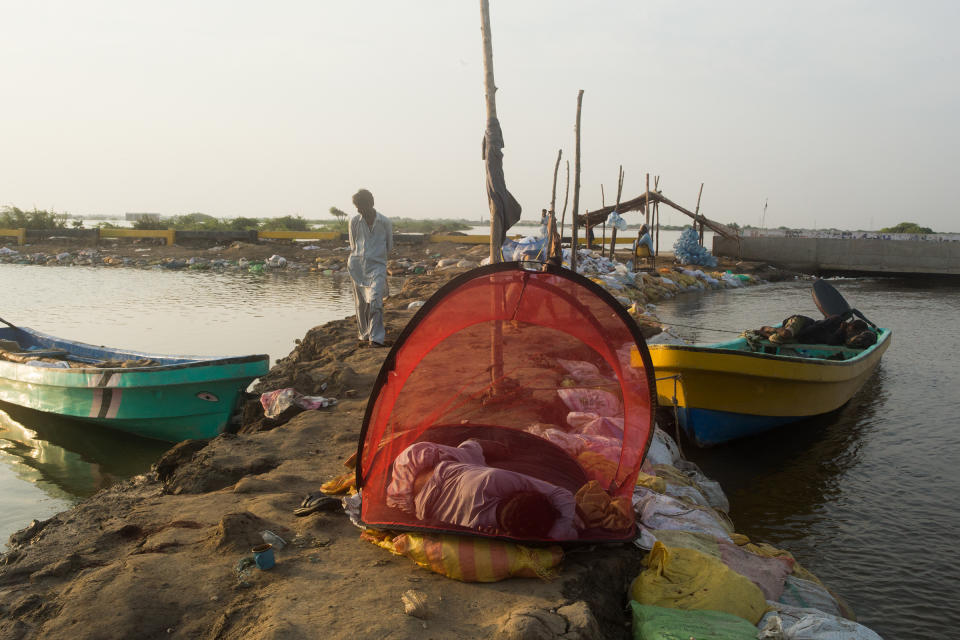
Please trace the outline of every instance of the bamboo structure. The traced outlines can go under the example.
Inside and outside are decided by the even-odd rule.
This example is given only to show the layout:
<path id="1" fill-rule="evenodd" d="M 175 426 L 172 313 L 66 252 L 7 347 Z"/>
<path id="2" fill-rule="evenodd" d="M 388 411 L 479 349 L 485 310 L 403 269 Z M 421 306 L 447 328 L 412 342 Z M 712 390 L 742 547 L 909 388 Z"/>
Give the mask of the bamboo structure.
<path id="1" fill-rule="evenodd" d="M 648 200 L 652 202 L 660 202 L 692 218 L 695 222 L 704 224 L 705 226 L 721 236 L 736 240 L 739 236 L 734 230 L 726 226 L 687 209 L 671 200 L 660 193 L 652 193 L 648 192 L 634 198 L 621 203 L 618 210 L 621 214 L 632 211 L 643 211 Z M 584 213 L 580 218 L 581 224 L 596 223 L 604 219 L 614 209 L 613 205 L 593 211 Z"/>

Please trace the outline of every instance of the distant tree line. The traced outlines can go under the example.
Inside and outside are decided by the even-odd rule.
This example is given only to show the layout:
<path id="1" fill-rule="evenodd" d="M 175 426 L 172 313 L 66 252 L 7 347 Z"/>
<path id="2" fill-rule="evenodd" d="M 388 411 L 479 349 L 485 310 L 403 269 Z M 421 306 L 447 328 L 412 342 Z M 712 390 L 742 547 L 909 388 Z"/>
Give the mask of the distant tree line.
<path id="1" fill-rule="evenodd" d="M 916 223 L 912 222 L 902 222 L 892 227 L 883 228 L 879 231 L 883 233 L 923 234 L 931 234 L 935 233 L 930 227 L 922 227 Z"/>

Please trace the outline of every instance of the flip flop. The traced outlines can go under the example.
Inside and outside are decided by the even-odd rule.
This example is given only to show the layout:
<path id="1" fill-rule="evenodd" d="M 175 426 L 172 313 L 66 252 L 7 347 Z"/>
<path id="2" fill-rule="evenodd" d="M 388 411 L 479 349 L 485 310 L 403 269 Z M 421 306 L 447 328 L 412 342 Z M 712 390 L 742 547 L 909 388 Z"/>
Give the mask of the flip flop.
<path id="1" fill-rule="evenodd" d="M 323 511 L 334 511 L 341 508 L 341 500 L 335 497 L 327 496 L 321 493 L 314 493 L 306 496 L 301 503 L 300 507 L 294 510 L 294 515 L 300 517 L 312 514 L 313 513 Z"/>

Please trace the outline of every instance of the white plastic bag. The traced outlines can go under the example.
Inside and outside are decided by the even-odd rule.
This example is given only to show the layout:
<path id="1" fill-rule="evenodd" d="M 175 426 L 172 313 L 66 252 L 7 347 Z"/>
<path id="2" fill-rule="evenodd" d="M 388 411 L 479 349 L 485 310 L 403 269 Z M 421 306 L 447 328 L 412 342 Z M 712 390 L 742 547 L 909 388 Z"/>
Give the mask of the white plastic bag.
<path id="1" fill-rule="evenodd" d="M 881 640 L 880 636 L 870 629 L 856 622 L 828 614 L 813 608 L 799 608 L 768 601 L 768 605 L 777 609 L 766 613 L 758 625 L 760 631 L 758 638 L 769 640 Z"/>
<path id="2" fill-rule="evenodd" d="M 650 530 L 665 529 L 704 533 L 731 542 L 732 527 L 710 508 L 691 505 L 675 498 L 660 494 L 644 486 L 635 486 L 632 500 L 633 508 L 641 524 Z"/>

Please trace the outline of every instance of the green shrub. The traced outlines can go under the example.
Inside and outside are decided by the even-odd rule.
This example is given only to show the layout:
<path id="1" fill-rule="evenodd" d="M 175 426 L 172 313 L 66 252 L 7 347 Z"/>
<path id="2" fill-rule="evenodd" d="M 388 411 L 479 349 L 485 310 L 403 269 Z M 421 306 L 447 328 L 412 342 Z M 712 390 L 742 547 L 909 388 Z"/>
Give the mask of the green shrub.
<path id="1" fill-rule="evenodd" d="M 134 222 L 132 226 L 133 229 L 142 230 L 153 230 L 168 229 L 168 223 L 154 218 L 142 218 Z"/>
<path id="2" fill-rule="evenodd" d="M 4 206 L 0 212 L 0 228 L 54 229 L 66 229 L 67 214 L 44 210 L 39 210 L 35 208 L 31 211 L 25 211 L 13 206 Z"/>
<path id="3" fill-rule="evenodd" d="M 226 225 L 229 230 L 237 231 L 254 230 L 259 229 L 260 225 L 260 221 L 258 219 L 245 217 L 238 217 L 233 219 L 226 221 Z"/>
<path id="4" fill-rule="evenodd" d="M 269 231 L 308 231 L 311 227 L 310 221 L 307 220 L 298 215 L 294 216 L 288 215 L 276 218 L 270 218 L 263 221 L 261 229 Z"/>
<path id="5" fill-rule="evenodd" d="M 917 223 L 911 222 L 902 222 L 894 226 L 880 229 L 880 232 L 885 233 L 925 234 L 931 234 L 935 233 L 931 228 L 919 226 Z"/>

